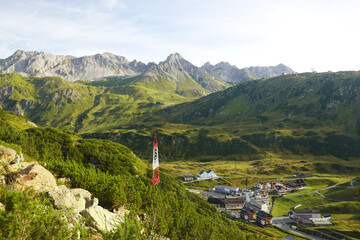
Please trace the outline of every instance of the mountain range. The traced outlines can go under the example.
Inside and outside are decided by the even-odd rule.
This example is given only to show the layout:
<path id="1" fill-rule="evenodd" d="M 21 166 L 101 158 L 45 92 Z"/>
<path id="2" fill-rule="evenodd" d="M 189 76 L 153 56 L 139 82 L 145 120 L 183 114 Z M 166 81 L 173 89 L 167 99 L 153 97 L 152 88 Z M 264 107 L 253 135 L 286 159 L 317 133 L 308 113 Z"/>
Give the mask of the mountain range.
<path id="1" fill-rule="evenodd" d="M 12 55 L 5 59 L 0 59 L 0 74 L 13 73 L 18 73 L 27 77 L 35 77 L 58 76 L 68 81 L 85 80 L 99 80 L 116 77 L 121 79 L 128 78 L 132 78 L 131 82 L 143 82 L 147 85 L 152 85 L 157 84 L 162 81 L 162 85 L 167 85 L 175 92 L 183 96 L 192 96 L 196 97 L 201 96 L 224 89 L 230 86 L 227 82 L 232 82 L 237 83 L 256 79 L 272 77 L 284 74 L 290 74 L 295 72 L 292 69 L 282 64 L 272 67 L 253 67 L 240 69 L 226 62 L 222 62 L 213 66 L 208 62 L 201 67 L 197 67 L 185 59 L 178 53 L 169 55 L 166 60 L 159 63 L 150 63 L 146 64 L 140 61 L 134 60 L 130 62 L 125 57 L 115 55 L 110 53 L 106 53 L 80 57 L 56 55 L 50 53 L 33 51 L 26 52 L 19 50 Z"/>

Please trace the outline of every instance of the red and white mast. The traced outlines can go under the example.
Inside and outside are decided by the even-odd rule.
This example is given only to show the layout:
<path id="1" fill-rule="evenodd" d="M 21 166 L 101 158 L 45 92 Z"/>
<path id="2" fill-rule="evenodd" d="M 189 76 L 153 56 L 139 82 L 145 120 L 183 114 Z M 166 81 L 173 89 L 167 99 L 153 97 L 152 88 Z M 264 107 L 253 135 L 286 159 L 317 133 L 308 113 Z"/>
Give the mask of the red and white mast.
<path id="1" fill-rule="evenodd" d="M 152 162 L 153 169 L 152 182 L 154 186 L 158 184 L 160 182 L 159 167 L 159 162 L 158 147 L 158 143 L 157 138 L 155 133 L 153 144 L 153 164 Z"/>

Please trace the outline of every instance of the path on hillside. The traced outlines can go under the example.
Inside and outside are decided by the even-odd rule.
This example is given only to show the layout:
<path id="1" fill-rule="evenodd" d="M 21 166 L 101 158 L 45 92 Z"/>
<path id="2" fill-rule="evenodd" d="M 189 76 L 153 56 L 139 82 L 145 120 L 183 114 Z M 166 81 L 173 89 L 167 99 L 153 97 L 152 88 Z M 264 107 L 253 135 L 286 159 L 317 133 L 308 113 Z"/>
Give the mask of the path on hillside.
<path id="1" fill-rule="evenodd" d="M 288 195 L 284 194 L 283 197 L 287 197 L 296 196 L 305 195 L 319 192 L 320 191 L 321 191 L 333 188 L 338 186 L 341 184 L 336 184 L 334 185 L 320 189 L 311 191 L 309 192 L 304 193 L 290 194 Z"/>
<path id="2" fill-rule="evenodd" d="M 360 201 L 354 201 L 344 200 L 340 200 L 329 198 L 319 192 L 321 191 L 337 187 L 347 188 L 351 188 L 353 187 L 342 186 L 338 186 L 341 184 L 336 184 L 334 185 L 317 190 L 315 190 L 310 192 L 302 193 L 287 195 L 283 195 L 283 197 L 287 197 L 298 196 L 304 195 L 311 194 L 315 193 L 324 198 L 330 201 L 341 202 L 359 203 L 360 203 Z"/>
<path id="3" fill-rule="evenodd" d="M 317 194 L 326 199 L 330 201 L 341 202 L 357 203 L 360 203 L 360 201 L 354 201 L 344 200 L 340 200 L 329 198 L 320 193 L 321 190 L 319 190 L 315 192 L 317 193 Z"/>
<path id="4" fill-rule="evenodd" d="M 338 200 L 330 198 L 327 197 L 320 193 L 320 191 L 321 191 L 337 187 L 346 188 L 351 188 L 353 187 L 342 186 L 338 186 L 342 184 L 336 184 L 334 185 L 320 189 L 309 192 L 303 193 L 288 194 L 284 194 L 283 197 L 287 197 L 298 196 L 310 194 L 314 193 L 318 194 L 324 198 L 330 200 L 330 201 L 339 202 L 349 202 L 360 203 L 360 202 L 356 201 Z"/>

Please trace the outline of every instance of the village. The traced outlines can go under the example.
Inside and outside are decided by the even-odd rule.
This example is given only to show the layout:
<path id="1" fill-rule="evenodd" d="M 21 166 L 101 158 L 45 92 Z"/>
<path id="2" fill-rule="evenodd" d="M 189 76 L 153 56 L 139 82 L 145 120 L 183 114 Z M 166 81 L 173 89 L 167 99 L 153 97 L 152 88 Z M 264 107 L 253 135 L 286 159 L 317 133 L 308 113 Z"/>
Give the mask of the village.
<path id="1" fill-rule="evenodd" d="M 281 180 L 258 182 L 255 186 L 241 189 L 237 187 L 218 185 L 213 188 L 204 191 L 189 189 L 189 191 L 203 195 L 204 199 L 210 203 L 215 205 L 220 212 L 224 212 L 231 217 L 237 219 L 261 226 L 262 227 L 276 226 L 286 230 L 298 233 L 303 227 L 325 226 L 333 224 L 330 221 L 332 215 L 325 213 L 321 213 L 319 209 L 305 208 L 301 208 L 301 204 L 295 206 L 291 209 L 288 209 L 288 213 L 286 217 L 282 217 L 274 218 L 271 214 L 275 199 L 278 197 L 285 197 L 287 193 L 291 193 L 308 187 L 303 179 L 314 177 L 309 173 L 302 173 L 296 172 L 293 176 L 293 180 L 289 180 L 285 181 Z M 203 169 L 200 173 L 194 176 L 190 174 L 186 174 L 183 179 L 185 183 L 195 181 L 199 181 L 212 179 L 214 180 L 220 178 L 213 170 L 204 171 Z"/>

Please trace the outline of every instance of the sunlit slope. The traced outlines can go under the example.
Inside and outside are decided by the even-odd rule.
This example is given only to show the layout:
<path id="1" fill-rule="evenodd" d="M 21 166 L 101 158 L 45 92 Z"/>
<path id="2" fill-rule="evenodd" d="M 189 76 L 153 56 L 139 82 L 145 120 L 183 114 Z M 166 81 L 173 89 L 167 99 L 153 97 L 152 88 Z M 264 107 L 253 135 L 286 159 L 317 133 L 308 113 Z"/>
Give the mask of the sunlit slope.
<path id="1" fill-rule="evenodd" d="M 173 158 L 210 155 L 225 156 L 235 154 L 239 154 L 243 157 L 247 156 L 262 155 L 272 151 L 282 153 L 289 151 L 293 154 L 332 155 L 343 158 L 354 157 L 360 157 L 360 72 L 339 72 L 337 73 L 323 73 L 319 74 L 309 73 L 293 75 L 286 75 L 273 78 L 248 82 L 206 96 L 192 102 L 188 102 L 163 109 L 153 114 L 141 117 L 121 129 L 109 131 L 94 136 L 115 140 L 141 150 L 141 139 L 156 132 L 163 135 L 165 142 L 169 146 L 167 155 Z M 133 139 L 127 143 L 125 139 Z"/>
<path id="2" fill-rule="evenodd" d="M 2 109 L 13 111 L 28 117 L 36 123 L 45 126 L 50 126 L 82 132 L 93 131 L 115 127 L 129 122 L 135 117 L 141 116 L 143 113 L 158 110 L 166 106 L 191 100 L 194 98 L 187 98 L 170 91 L 166 92 L 161 87 L 149 87 L 143 84 L 132 83 L 133 79 L 127 80 L 117 79 L 100 81 L 95 83 L 79 81 L 75 83 L 65 81 L 58 77 L 32 78 L 27 78 L 17 74 L 0 75 L 0 91 L 1 95 L 0 102 Z"/>

